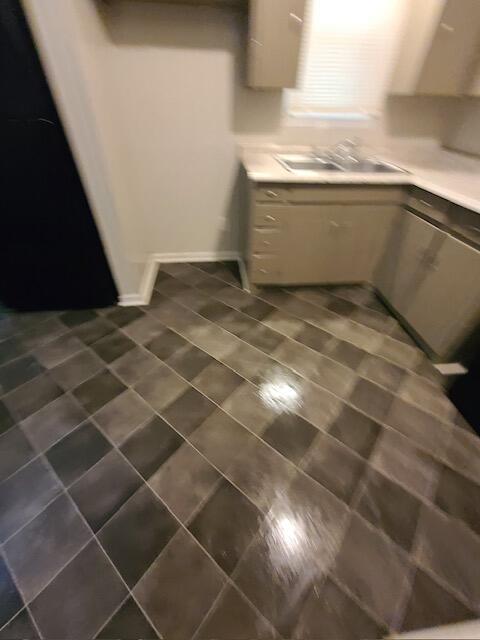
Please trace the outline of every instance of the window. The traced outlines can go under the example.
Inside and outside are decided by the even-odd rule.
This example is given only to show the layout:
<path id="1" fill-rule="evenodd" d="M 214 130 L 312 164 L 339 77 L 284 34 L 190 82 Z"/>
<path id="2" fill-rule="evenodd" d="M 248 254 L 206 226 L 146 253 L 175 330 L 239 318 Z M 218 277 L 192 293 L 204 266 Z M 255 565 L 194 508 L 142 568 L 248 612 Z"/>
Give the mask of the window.
<path id="1" fill-rule="evenodd" d="M 388 85 L 404 19 L 405 0 L 307 0 L 299 66 L 299 80 L 298 89 L 289 91 L 287 98 L 288 112 L 293 115 L 318 116 L 337 118 L 365 118 L 380 113 Z"/>

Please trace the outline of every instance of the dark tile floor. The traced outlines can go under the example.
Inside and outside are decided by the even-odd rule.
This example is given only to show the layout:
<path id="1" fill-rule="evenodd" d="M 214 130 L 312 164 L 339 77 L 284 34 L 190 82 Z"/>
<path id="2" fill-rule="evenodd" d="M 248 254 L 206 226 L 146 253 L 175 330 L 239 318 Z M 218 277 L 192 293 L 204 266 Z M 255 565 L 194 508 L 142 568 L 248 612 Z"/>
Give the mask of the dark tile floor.
<path id="1" fill-rule="evenodd" d="M 377 638 L 391 632 L 443 624 L 475 617 L 480 614 L 480 443 L 444 395 L 437 372 L 370 291 L 360 287 L 270 289 L 254 297 L 241 290 L 231 265 L 221 264 L 167 265 L 159 273 L 150 307 L 1 316 L 0 325 L 0 638 L 211 638 L 235 640 L 262 638 Z"/>

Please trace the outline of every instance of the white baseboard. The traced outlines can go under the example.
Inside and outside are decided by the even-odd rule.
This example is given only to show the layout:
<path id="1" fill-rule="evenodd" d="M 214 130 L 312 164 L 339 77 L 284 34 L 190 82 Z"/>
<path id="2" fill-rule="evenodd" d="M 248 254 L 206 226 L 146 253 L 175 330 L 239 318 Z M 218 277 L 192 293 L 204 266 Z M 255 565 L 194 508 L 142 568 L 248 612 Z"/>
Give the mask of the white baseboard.
<path id="1" fill-rule="evenodd" d="M 151 256 L 157 263 L 196 262 L 210 262 L 228 260 L 236 260 L 240 257 L 238 251 L 214 251 L 212 252 L 195 252 L 173 253 L 159 253 L 151 254 Z"/>
<path id="2" fill-rule="evenodd" d="M 219 251 L 217 252 L 168 253 L 160 253 L 150 254 L 149 258 L 145 266 L 141 281 L 139 293 L 126 294 L 119 297 L 119 306 L 140 306 L 149 304 L 152 294 L 160 263 L 204 262 L 211 262 L 227 260 L 239 260 L 239 253 L 235 251 Z"/>

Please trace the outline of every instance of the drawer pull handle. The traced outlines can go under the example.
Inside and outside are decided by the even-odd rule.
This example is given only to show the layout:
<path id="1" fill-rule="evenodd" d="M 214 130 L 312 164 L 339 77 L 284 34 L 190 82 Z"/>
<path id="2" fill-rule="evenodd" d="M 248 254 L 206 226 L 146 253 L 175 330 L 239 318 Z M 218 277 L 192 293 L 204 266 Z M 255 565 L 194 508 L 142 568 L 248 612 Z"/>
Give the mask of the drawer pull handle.
<path id="1" fill-rule="evenodd" d="M 271 243 L 267 240 L 264 240 L 263 243 L 265 246 L 270 246 Z"/>
<path id="2" fill-rule="evenodd" d="M 272 190 L 267 190 L 266 193 L 268 196 L 273 198 L 278 197 L 279 194 L 276 192 Z"/>
<path id="3" fill-rule="evenodd" d="M 290 18 L 299 24 L 301 24 L 303 23 L 303 19 L 299 16 L 296 14 L 292 12 L 290 12 L 289 15 Z"/>
<path id="4" fill-rule="evenodd" d="M 453 32 L 454 31 L 454 27 L 444 22 L 442 22 L 441 24 L 440 22 L 440 27 L 445 31 L 449 32 Z"/>
<path id="5" fill-rule="evenodd" d="M 419 200 L 420 204 L 421 204 L 430 208 L 434 207 L 432 206 L 434 205 L 425 200 L 421 199 Z"/>
<path id="6" fill-rule="evenodd" d="M 273 222 L 276 222 L 276 218 L 275 217 L 270 215 L 266 215 L 266 219 Z"/>
<path id="7" fill-rule="evenodd" d="M 263 268 L 260 268 L 259 271 L 264 274 L 267 274 L 268 272 L 268 270 Z"/>

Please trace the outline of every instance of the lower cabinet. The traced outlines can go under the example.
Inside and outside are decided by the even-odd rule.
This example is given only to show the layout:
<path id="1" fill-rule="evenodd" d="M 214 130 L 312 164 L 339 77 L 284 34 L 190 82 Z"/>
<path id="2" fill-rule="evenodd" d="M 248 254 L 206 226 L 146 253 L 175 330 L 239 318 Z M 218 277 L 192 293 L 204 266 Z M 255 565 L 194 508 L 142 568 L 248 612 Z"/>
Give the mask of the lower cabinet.
<path id="1" fill-rule="evenodd" d="M 373 268 L 381 246 L 396 209 L 393 205 L 371 205 L 327 204 L 323 205 L 294 205 L 290 206 L 257 208 L 257 225 L 253 228 L 251 238 L 251 255 L 250 276 L 253 283 L 308 284 L 363 282 L 371 281 Z"/>
<path id="2" fill-rule="evenodd" d="M 360 202 L 373 197 L 371 193 L 357 188 L 355 197 L 359 202 L 345 202 L 345 189 L 338 191 L 338 202 L 322 202 L 322 198 L 334 200 L 334 188 L 301 191 L 300 187 L 285 187 L 264 192 L 276 202 L 266 202 L 261 190 L 254 191 L 249 229 L 249 246 L 247 251 L 248 275 L 252 284 L 269 284 L 290 285 L 368 282 L 374 285 L 396 311 L 404 318 L 437 358 L 445 360 L 452 356 L 464 337 L 480 320 L 480 251 L 457 239 L 414 213 L 402 208 L 388 192 L 380 193 L 381 198 L 392 198 L 390 202 Z M 319 199 L 317 203 L 308 203 L 313 198 Z"/>
<path id="3" fill-rule="evenodd" d="M 424 275 L 421 279 L 417 288 L 412 292 L 410 305 L 404 317 L 437 356 L 448 358 L 466 335 L 480 320 L 480 251 L 473 248 L 446 234 L 440 232 L 444 237 L 441 246 L 423 268 Z"/>

